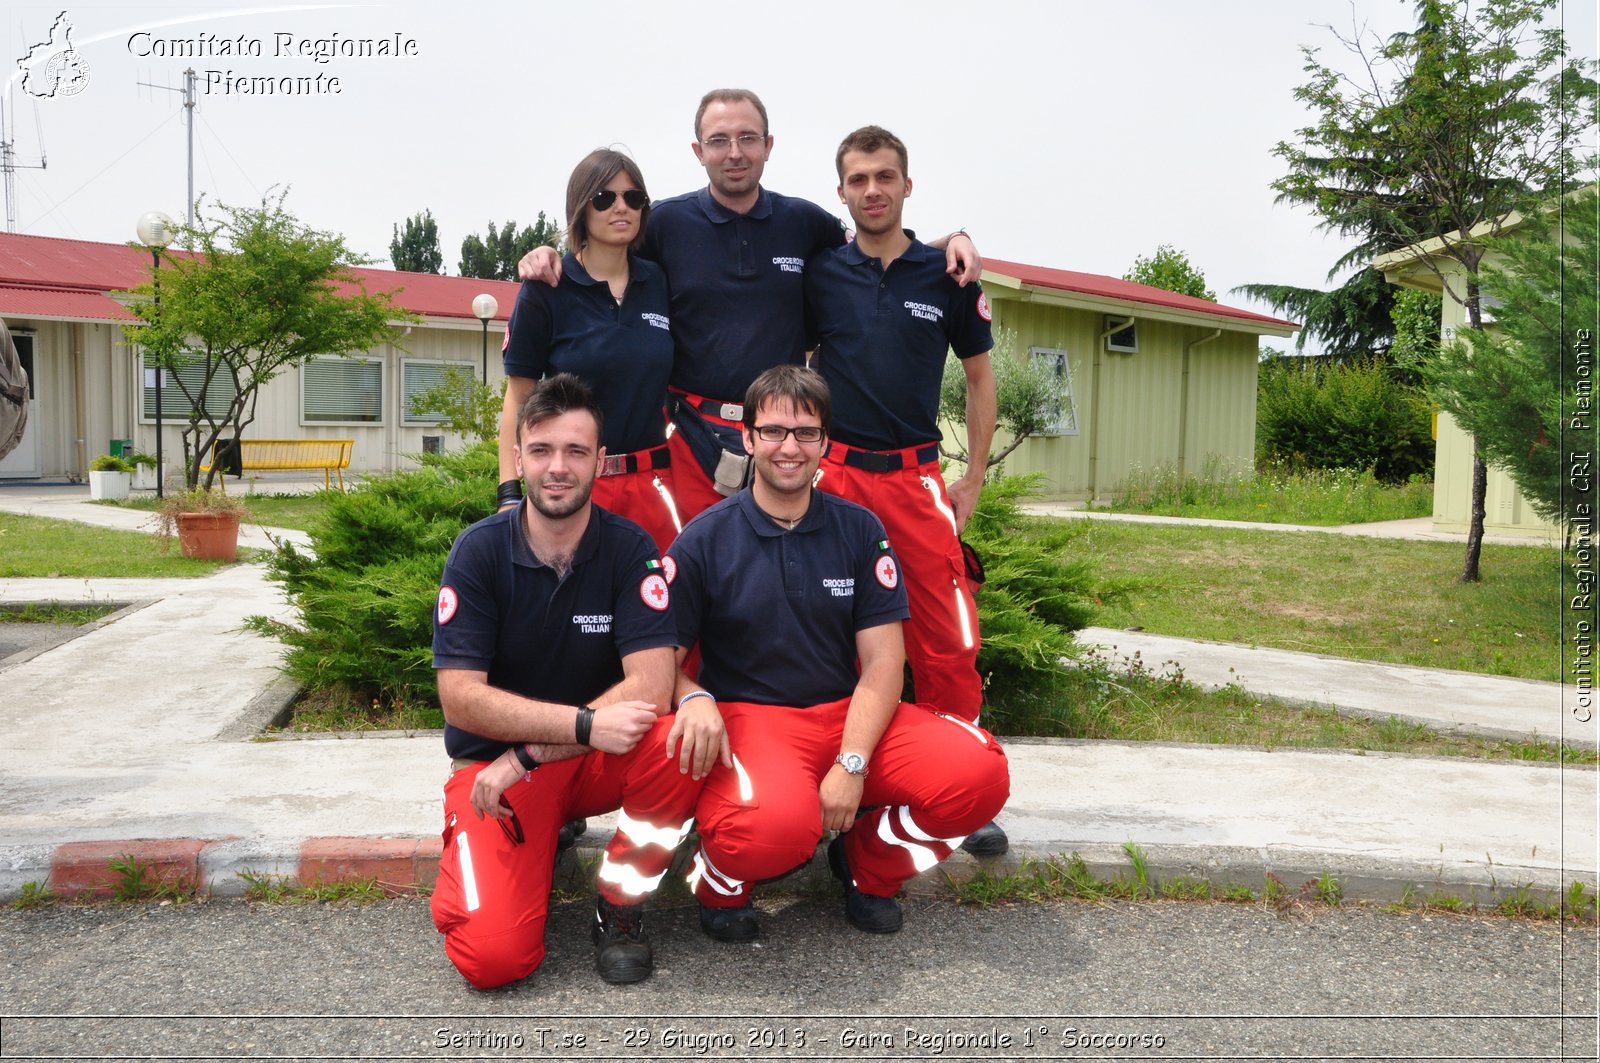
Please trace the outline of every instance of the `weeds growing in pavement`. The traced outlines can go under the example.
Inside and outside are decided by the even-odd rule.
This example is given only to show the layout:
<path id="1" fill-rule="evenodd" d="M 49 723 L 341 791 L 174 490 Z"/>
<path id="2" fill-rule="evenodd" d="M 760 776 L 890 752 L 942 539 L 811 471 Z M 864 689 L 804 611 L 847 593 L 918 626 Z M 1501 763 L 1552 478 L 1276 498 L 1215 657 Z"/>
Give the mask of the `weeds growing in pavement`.
<path id="1" fill-rule="evenodd" d="M 22 885 L 19 896 L 13 899 L 8 906 L 15 910 L 25 910 L 44 906 L 59 899 L 57 895 L 45 884 L 30 880 Z"/>
<path id="2" fill-rule="evenodd" d="M 182 875 L 166 876 L 131 854 L 124 854 L 108 862 L 108 866 L 117 879 L 112 885 L 114 899 L 120 902 L 147 901 L 182 902 L 194 899 L 198 888 L 194 879 Z"/>
<path id="3" fill-rule="evenodd" d="M 370 877 L 323 882 L 301 885 L 286 876 L 274 875 L 243 871 L 237 876 L 246 883 L 245 897 L 249 900 L 265 903 L 293 905 L 334 903 L 344 901 L 366 904 L 396 896 L 401 893 L 412 894 L 411 890 L 399 891 L 386 888 L 375 878 Z"/>

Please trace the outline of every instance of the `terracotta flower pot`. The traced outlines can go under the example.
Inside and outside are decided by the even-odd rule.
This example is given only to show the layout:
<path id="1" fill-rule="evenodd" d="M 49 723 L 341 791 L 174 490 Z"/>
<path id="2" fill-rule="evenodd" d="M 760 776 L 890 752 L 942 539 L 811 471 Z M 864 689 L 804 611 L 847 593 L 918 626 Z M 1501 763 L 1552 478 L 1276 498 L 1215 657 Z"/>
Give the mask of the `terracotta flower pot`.
<path id="1" fill-rule="evenodd" d="M 240 514 L 225 512 L 191 512 L 176 514 L 182 556 L 201 559 L 236 561 Z"/>

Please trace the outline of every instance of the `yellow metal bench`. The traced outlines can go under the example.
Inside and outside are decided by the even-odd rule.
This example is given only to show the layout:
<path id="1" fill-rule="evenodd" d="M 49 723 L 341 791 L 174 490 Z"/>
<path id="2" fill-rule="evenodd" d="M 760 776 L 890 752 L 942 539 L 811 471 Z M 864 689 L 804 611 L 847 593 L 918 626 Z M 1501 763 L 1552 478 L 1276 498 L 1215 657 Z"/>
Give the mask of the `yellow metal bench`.
<path id="1" fill-rule="evenodd" d="M 342 469 L 349 468 L 354 439 L 247 439 L 239 441 L 238 467 L 243 471 L 323 470 L 326 490 L 331 487 L 330 475 L 336 475 L 343 491 Z M 233 440 L 219 440 L 213 445 L 209 463 L 201 465 L 201 472 L 208 472 L 215 466 L 232 468 L 227 459 L 233 446 Z M 225 490 L 225 476 L 219 478 Z"/>

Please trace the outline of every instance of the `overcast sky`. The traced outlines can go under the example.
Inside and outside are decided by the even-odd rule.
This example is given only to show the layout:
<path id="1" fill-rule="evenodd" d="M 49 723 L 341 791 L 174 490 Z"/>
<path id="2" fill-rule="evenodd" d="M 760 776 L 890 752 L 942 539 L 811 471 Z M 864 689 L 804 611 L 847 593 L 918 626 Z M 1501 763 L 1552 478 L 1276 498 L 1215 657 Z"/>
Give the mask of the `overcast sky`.
<path id="1" fill-rule="evenodd" d="M 36 99 L 7 82 L 6 132 L 23 167 L 48 157 L 48 168 L 16 171 L 17 230 L 34 234 L 106 241 L 129 241 L 144 210 L 184 217 L 186 154 L 180 95 L 138 84 L 180 86 L 186 65 L 201 73 L 194 147 L 196 192 L 232 205 L 254 203 L 273 185 L 291 187 L 287 206 L 311 226 L 342 232 L 354 249 L 385 260 L 394 223 L 427 207 L 438 221 L 447 272 L 456 273 L 461 239 L 489 223 L 562 215 L 565 183 L 573 164 L 593 146 L 620 146 L 639 160 L 653 196 L 673 195 L 705 184 L 691 151 L 693 109 L 711 86 L 749 86 L 766 100 L 776 141 L 764 184 L 839 212 L 832 152 L 845 132 L 869 122 L 886 126 L 907 141 L 914 187 L 906 222 L 925 234 L 966 226 L 986 256 L 1118 276 L 1163 242 L 1184 249 L 1225 303 L 1265 310 L 1227 289 L 1253 281 L 1320 286 L 1343 245 L 1319 233 L 1309 212 L 1275 204 L 1270 182 L 1285 171 L 1271 149 L 1309 119 L 1291 93 L 1303 79 L 1300 45 L 1322 46 L 1329 61 L 1342 54 L 1327 25 L 1385 35 L 1412 26 L 1412 0 L 1121 0 L 1120 4 L 1007 0 L 756 3 L 429 3 L 401 1 L 360 5 L 78 3 L 65 8 L 89 79 L 75 95 Z M 49 35 L 61 5 L 8 4 L 0 42 L 8 66 Z M 291 51 L 332 37 L 400 39 L 412 55 L 316 60 Z M 1596 4 L 1569 0 L 1559 14 L 1575 52 L 1596 55 Z M 325 91 L 274 96 L 228 92 L 231 78 L 316 78 Z M 218 55 L 218 42 L 241 39 L 260 55 Z M 159 54 L 187 47 L 212 49 L 194 58 Z"/>

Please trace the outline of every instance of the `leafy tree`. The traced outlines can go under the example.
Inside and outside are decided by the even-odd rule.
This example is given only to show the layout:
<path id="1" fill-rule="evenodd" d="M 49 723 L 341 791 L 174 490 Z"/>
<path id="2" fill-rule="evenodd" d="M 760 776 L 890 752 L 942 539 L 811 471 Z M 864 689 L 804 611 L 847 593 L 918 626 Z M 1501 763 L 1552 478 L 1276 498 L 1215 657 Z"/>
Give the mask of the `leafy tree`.
<path id="1" fill-rule="evenodd" d="M 1203 274 L 1191 264 L 1184 252 L 1162 243 L 1152 257 L 1137 256 L 1130 270 L 1122 279 L 1215 302 L 1215 293 L 1207 287 Z"/>
<path id="2" fill-rule="evenodd" d="M 470 368 L 450 367 L 445 370 L 439 382 L 416 393 L 411 399 L 411 412 L 415 414 L 440 414 L 442 427 L 477 441 L 498 440 L 499 424 L 506 384 L 504 378 L 497 388 L 484 383 Z"/>
<path id="3" fill-rule="evenodd" d="M 198 486 L 205 457 L 223 436 L 236 440 L 254 419 L 259 389 L 285 369 L 317 355 L 362 350 L 400 337 L 394 322 L 414 321 L 416 316 L 393 306 L 387 294 L 369 295 L 349 267 L 368 261 L 350 252 L 340 236 L 307 228 L 282 206 L 286 194 L 264 198 L 259 207 L 233 208 L 218 204 L 222 220 L 181 231 L 198 252 L 165 256 L 159 274 L 159 305 L 154 280 L 133 289 L 130 310 L 139 322 L 122 326 L 127 341 L 142 346 L 173 379 L 190 407 L 183 435 L 187 487 Z M 204 477 L 208 489 L 218 472 L 216 464 Z M 356 289 L 345 295 L 339 286 Z"/>
<path id="4" fill-rule="evenodd" d="M 1417 368 L 1433 357 L 1439 348 L 1442 308 L 1442 298 L 1431 292 L 1415 289 L 1397 289 L 1391 313 L 1394 331 L 1394 341 L 1390 351 L 1392 363 L 1397 371 L 1404 373 L 1407 380 L 1413 382 L 1418 381 Z"/>
<path id="5" fill-rule="evenodd" d="M 989 457 L 987 467 L 996 467 L 1029 436 L 1042 433 L 1058 421 L 1067 398 L 1069 378 L 1058 375 L 1054 368 L 1031 359 L 1021 360 L 1014 354 L 1015 332 L 1006 328 L 998 333 L 992 354 L 997 393 L 997 425 L 1012 437 L 1009 443 Z M 966 413 L 966 378 L 957 358 L 947 358 L 941 383 L 939 412 L 941 418 L 955 424 L 963 423 Z M 964 450 L 949 450 L 941 443 L 941 455 L 947 459 L 967 463 L 969 459 Z"/>
<path id="6" fill-rule="evenodd" d="M 394 269 L 403 271 L 439 274 L 443 273 L 443 262 L 436 223 L 429 209 L 405 220 L 403 233 L 399 225 L 395 225 L 390 245 L 390 258 Z"/>
<path id="7" fill-rule="evenodd" d="M 1324 227 L 1389 250 L 1439 238 L 1440 250 L 1425 263 L 1440 275 L 1447 294 L 1466 307 L 1471 327 L 1481 327 L 1478 286 L 1485 237 L 1497 236 L 1514 211 L 1526 211 L 1542 195 L 1563 191 L 1570 176 L 1593 164 L 1573 150 L 1594 123 L 1595 82 L 1585 74 L 1594 64 L 1567 57 L 1563 33 L 1540 25 L 1559 0 L 1418 0 L 1416 29 L 1379 41 L 1360 31 L 1334 37 L 1354 58 L 1358 73 L 1349 77 L 1318 60 L 1316 49 L 1303 49 L 1308 80 L 1294 94 L 1312 110 L 1315 122 L 1275 149 L 1290 171 L 1273 184 L 1283 199 L 1310 206 L 1323 220 Z M 1474 462 L 1471 524 L 1461 579 L 1478 581 L 1487 469 L 1479 453 Z M 1462 279 L 1455 281 L 1441 259 L 1458 266 Z"/>
<path id="8" fill-rule="evenodd" d="M 1292 318 L 1303 326 L 1295 339 L 1296 351 L 1304 351 L 1307 340 L 1317 339 L 1324 357 L 1344 364 L 1387 355 L 1394 339 L 1393 309 L 1396 291 L 1377 270 L 1367 267 L 1356 270 L 1342 285 L 1326 290 L 1268 283 L 1249 283 L 1230 289 L 1233 293 L 1246 295 L 1270 304 L 1274 311 Z M 1381 247 L 1366 256 L 1366 261 L 1392 248 Z M 1329 276 L 1334 276 L 1343 268 L 1337 265 Z"/>
<path id="9" fill-rule="evenodd" d="M 1566 203 L 1561 227 L 1554 231 L 1544 215 L 1527 219 L 1524 240 L 1511 237 L 1491 242 L 1488 248 L 1502 256 L 1484 266 L 1481 286 L 1500 300 L 1493 326 L 1468 329 L 1463 337 L 1421 364 L 1421 371 L 1437 402 L 1474 436 L 1488 462 L 1507 471 L 1534 509 L 1547 520 L 1562 522 L 1584 514 L 1576 507 L 1593 503 L 1593 490 L 1570 489 L 1567 451 L 1595 454 L 1592 377 L 1576 375 L 1572 349 L 1580 329 L 1600 330 L 1600 305 L 1595 281 L 1600 275 L 1600 194 L 1593 187 Z"/>
<path id="10" fill-rule="evenodd" d="M 527 252 L 538 246 L 550 246 L 560 252 L 563 248 L 562 229 L 541 210 L 533 226 L 524 226 L 519 232 L 514 221 L 508 221 L 502 229 L 490 220 L 485 237 L 470 235 L 463 240 L 459 268 L 461 276 L 513 281 L 517 279 L 517 264 Z"/>

